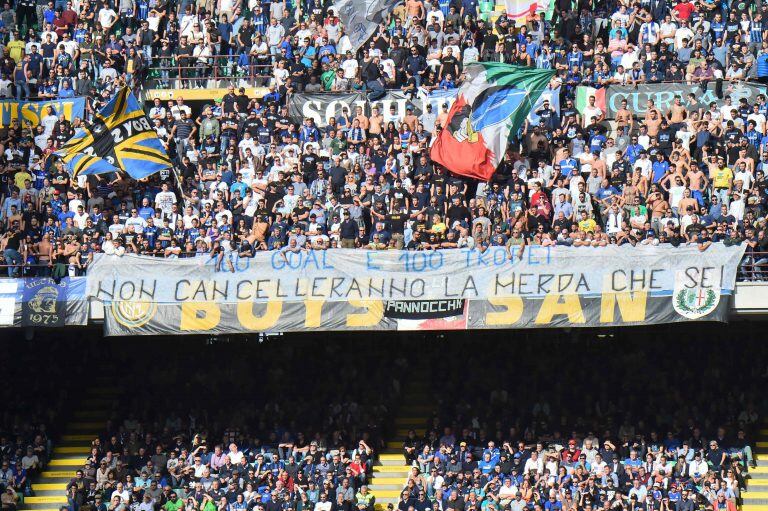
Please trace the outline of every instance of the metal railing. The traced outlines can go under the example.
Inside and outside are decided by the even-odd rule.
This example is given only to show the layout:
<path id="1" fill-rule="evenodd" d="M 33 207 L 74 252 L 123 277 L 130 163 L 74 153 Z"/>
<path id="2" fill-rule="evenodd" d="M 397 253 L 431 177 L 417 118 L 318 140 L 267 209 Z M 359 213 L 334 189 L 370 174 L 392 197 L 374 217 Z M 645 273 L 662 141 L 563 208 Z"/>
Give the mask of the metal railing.
<path id="1" fill-rule="evenodd" d="M 266 64 L 261 62 L 253 56 L 249 56 L 247 62 L 242 62 L 238 55 L 213 55 L 202 60 L 195 57 L 154 57 L 148 69 L 142 84 L 144 88 L 161 89 L 218 88 L 224 85 L 236 85 L 243 80 L 249 86 L 266 86 L 272 78 L 271 71 L 273 67 L 271 63 Z"/>

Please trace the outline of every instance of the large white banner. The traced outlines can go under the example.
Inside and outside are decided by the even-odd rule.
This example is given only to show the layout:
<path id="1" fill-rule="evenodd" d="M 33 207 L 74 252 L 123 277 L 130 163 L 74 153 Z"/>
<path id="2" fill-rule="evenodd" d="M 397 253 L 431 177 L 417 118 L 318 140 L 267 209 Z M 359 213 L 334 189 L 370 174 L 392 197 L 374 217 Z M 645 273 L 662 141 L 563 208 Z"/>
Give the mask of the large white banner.
<path id="1" fill-rule="evenodd" d="M 342 250 L 257 253 L 254 258 L 231 258 L 231 265 L 207 256 L 185 259 L 165 259 L 128 255 L 122 257 L 98 255 L 88 271 L 87 295 L 107 304 L 107 329 L 113 335 L 144 333 L 181 333 L 188 331 L 241 332 L 263 327 L 280 331 L 347 328 L 396 329 L 418 319 L 415 328 L 447 328 L 444 319 L 450 317 L 454 328 L 471 328 L 545 326 L 589 326 L 658 323 L 699 319 L 725 320 L 743 247 L 715 244 L 701 252 L 697 246 L 632 246 L 589 248 L 528 246 L 522 253 L 495 246 L 485 250 L 402 251 Z M 348 319 L 360 314 L 355 308 L 365 308 L 366 322 L 356 323 Z"/>

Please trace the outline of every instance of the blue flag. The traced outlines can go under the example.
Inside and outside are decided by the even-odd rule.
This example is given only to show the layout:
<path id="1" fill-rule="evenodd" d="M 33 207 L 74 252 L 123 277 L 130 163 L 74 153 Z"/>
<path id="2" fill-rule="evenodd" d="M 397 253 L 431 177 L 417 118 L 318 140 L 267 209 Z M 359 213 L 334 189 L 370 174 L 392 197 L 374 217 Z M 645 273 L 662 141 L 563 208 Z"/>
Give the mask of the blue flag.
<path id="1" fill-rule="evenodd" d="M 65 163 L 65 167 L 72 179 L 76 179 L 80 175 L 93 175 L 117 172 L 120 170 L 101 157 L 80 153 L 66 154 L 62 159 Z"/>
<path id="2" fill-rule="evenodd" d="M 97 114 L 91 127 L 79 130 L 62 148 L 57 154 L 66 160 L 79 153 L 99 158 L 125 172 L 134 179 L 141 179 L 173 166 L 161 142 L 135 97 L 127 87 L 123 87 L 107 105 Z M 86 172 L 91 174 L 109 172 L 104 170 L 98 172 Z M 96 164 L 90 163 L 88 168 Z"/>

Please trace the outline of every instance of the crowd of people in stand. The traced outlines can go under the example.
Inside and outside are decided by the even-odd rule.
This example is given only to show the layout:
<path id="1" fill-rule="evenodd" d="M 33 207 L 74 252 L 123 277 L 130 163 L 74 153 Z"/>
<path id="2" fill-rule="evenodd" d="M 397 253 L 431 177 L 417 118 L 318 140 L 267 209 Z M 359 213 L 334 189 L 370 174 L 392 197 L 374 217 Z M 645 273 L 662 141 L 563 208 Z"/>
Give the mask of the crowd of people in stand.
<path id="1" fill-rule="evenodd" d="M 440 346 L 440 373 L 433 373 L 431 389 L 438 410 L 425 423 L 423 436 L 411 430 L 403 446 L 404 457 L 413 467 L 398 502 L 398 510 L 534 510 L 538 511 L 631 510 L 735 510 L 747 482 L 749 469 L 754 466 L 753 439 L 759 427 L 759 391 L 750 385 L 718 387 L 716 374 L 734 376 L 739 382 L 763 381 L 766 375 L 764 366 L 738 375 L 738 363 L 718 365 L 716 352 L 703 355 L 702 366 L 718 368 L 703 382 L 697 368 L 679 364 L 690 345 L 665 346 L 665 357 L 657 357 L 644 334 L 588 345 L 578 342 L 517 342 L 508 367 L 497 363 L 510 357 L 510 344 L 491 340 Z M 599 369 L 582 360 L 605 361 Z M 544 358 L 540 355 L 547 345 L 553 349 Z M 685 392 L 693 384 L 700 392 Z M 447 382 L 443 374 L 457 375 Z"/>
<path id="2" fill-rule="evenodd" d="M 51 457 L 53 442 L 60 431 L 61 421 L 66 415 L 72 399 L 70 390 L 78 378 L 82 377 L 82 368 L 53 364 L 46 369 L 47 378 L 39 378 L 31 376 L 41 357 L 40 353 L 30 348 L 24 340 L 6 333 L 5 342 L 1 348 L 4 362 L 3 369 L 7 384 L 0 390 L 0 399 L 4 403 L 0 410 L 0 508 L 4 511 L 14 511 L 22 498 L 33 494 L 32 484 L 46 466 Z M 57 357 L 60 362 L 75 362 L 70 346 L 48 346 L 46 356 Z"/>
<path id="3" fill-rule="evenodd" d="M 274 511 L 290 509 L 296 511 L 373 511 L 373 495 L 366 488 L 375 457 L 383 447 L 387 418 L 401 398 L 400 383 L 405 372 L 402 362 L 380 368 L 372 358 L 361 358 L 360 348 L 345 347 L 338 343 L 317 344 L 315 339 L 310 342 L 297 340 L 295 347 L 281 342 L 259 347 L 260 356 L 276 356 L 291 366 L 272 365 L 255 377 L 251 357 L 228 358 L 226 368 L 210 368 L 190 373 L 184 368 L 199 361 L 199 352 L 180 353 L 171 367 L 146 377 L 145 384 L 168 390 L 153 396 L 136 395 L 129 386 L 123 386 L 114 411 L 101 436 L 92 442 L 92 451 L 67 487 L 69 504 L 66 511 L 160 511 L 243 511 L 247 510 Z M 125 374 L 139 374 L 144 363 L 122 354 Z M 357 360 L 338 372 L 335 361 L 354 353 Z M 306 349 L 313 349 L 315 357 L 302 356 Z M 173 388 L 179 378 L 185 378 L 185 385 Z M 244 406 L 244 396 L 248 396 L 248 406 Z M 231 392 L 235 381 L 238 391 Z"/>
<path id="4" fill-rule="evenodd" d="M 704 251 L 711 243 L 747 244 L 741 278 L 762 281 L 768 261 L 766 227 L 767 95 L 736 101 L 728 95 L 739 82 L 768 77 L 768 41 L 763 16 L 768 6 L 745 2 L 670 0 L 617 1 L 555 0 L 552 13 L 537 13 L 520 25 L 482 0 L 408 0 L 394 8 L 367 44 L 354 49 L 332 2 L 320 0 L 161 2 L 157 0 L 108 0 L 97 5 L 87 0 L 18 0 L 0 13 L 5 40 L 0 93 L 20 99 L 88 97 L 85 119 L 70 119 L 51 106 L 38 120 L 14 119 L 0 128 L 0 223 L 0 249 L 8 276 L 83 274 L 94 254 L 135 253 L 169 258 L 220 255 L 222 264 L 266 250 L 290 252 L 339 248 L 429 250 L 507 246 L 511 257 L 530 245 L 588 247 L 623 245 L 694 244 Z M 485 183 L 461 177 L 431 162 L 428 148 L 447 122 L 449 103 L 414 111 L 347 109 L 330 119 L 298 118 L 287 109 L 287 99 L 298 92 L 360 91 L 377 98 L 388 87 L 417 96 L 461 86 L 464 66 L 482 59 L 555 70 L 552 87 L 560 86 L 560 107 L 544 102 L 513 138 L 495 175 Z M 178 90 L 174 100 L 147 105 L 147 115 L 176 165 L 138 183 L 122 173 L 72 177 L 53 153 L 125 83 L 139 88 L 147 72 L 158 74 L 152 86 L 207 86 L 211 77 L 234 73 L 223 96 L 192 110 Z M 666 79 L 694 85 L 695 92 L 662 108 L 650 100 L 641 113 L 623 103 L 611 118 L 593 95 L 577 106 L 578 89 L 656 83 Z M 242 82 L 269 86 L 265 95 L 250 98 Z M 706 90 L 718 99 L 706 105 L 698 100 Z"/>

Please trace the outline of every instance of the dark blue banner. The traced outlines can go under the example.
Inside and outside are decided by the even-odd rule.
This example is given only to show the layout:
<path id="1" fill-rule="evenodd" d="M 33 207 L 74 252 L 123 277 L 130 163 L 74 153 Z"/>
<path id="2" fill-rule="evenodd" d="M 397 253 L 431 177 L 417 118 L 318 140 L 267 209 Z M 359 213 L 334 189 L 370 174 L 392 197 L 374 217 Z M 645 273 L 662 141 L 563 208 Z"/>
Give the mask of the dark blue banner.
<path id="1" fill-rule="evenodd" d="M 57 282 L 51 278 L 29 278 L 21 280 L 21 326 L 51 327 L 64 326 L 68 324 L 85 324 L 87 320 L 87 302 L 85 297 L 86 279 L 82 277 L 66 277 Z M 79 309 L 84 309 L 85 314 Z"/>

